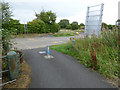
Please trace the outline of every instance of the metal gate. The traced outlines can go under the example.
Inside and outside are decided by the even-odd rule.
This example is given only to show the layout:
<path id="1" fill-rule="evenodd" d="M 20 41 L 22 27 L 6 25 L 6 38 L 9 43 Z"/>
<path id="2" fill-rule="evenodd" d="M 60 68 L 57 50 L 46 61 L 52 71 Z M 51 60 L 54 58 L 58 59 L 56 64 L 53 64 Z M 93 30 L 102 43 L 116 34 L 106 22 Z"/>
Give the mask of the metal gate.
<path id="1" fill-rule="evenodd" d="M 87 10 L 86 20 L 85 25 L 85 34 L 91 35 L 94 34 L 98 36 L 99 34 L 100 36 L 100 33 L 102 22 L 103 10 L 104 4 L 102 3 L 103 4 L 88 7 Z"/>

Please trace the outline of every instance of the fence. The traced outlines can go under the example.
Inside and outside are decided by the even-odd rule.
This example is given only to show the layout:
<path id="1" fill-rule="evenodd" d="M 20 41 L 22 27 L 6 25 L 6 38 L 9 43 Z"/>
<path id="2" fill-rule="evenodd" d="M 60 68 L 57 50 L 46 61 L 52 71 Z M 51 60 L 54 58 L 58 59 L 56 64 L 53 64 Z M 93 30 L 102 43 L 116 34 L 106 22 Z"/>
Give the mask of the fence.
<path id="1" fill-rule="evenodd" d="M 10 81 L 0 84 L 0 87 L 9 83 L 11 83 L 15 81 L 16 81 L 17 77 L 18 79 L 18 73 L 19 75 L 18 70 L 18 60 L 20 60 L 21 62 L 19 63 L 22 63 L 21 59 L 22 61 L 21 57 L 22 59 L 22 55 L 23 56 L 21 52 L 17 50 L 16 52 L 14 51 L 10 51 L 9 54 L 8 52 L 6 56 L 2 56 L 0 59 L 2 59 L 6 58 L 7 59 L 8 69 L 3 71 L 1 69 L 0 73 L 1 75 L 3 74 L 1 73 L 9 72 L 10 77 L 11 81 Z M 0 78 L 0 80 L 2 80 L 2 76 Z"/>
<path id="2" fill-rule="evenodd" d="M 87 10 L 86 20 L 85 25 L 85 34 L 90 34 L 88 35 L 94 34 L 98 36 L 99 34 L 100 36 L 100 32 L 102 23 L 103 9 L 104 4 L 102 3 L 103 4 L 88 7 Z"/>

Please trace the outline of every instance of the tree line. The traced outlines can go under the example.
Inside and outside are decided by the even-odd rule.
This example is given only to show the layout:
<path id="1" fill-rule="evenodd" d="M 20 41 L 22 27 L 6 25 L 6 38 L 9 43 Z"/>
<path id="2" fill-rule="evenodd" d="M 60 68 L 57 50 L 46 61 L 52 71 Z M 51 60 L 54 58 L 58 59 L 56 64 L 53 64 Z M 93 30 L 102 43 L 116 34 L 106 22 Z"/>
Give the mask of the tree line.
<path id="1" fill-rule="evenodd" d="M 66 29 L 73 29 L 71 30 L 80 29 L 84 29 L 85 26 L 82 22 L 79 26 L 77 21 L 73 21 L 71 24 L 68 19 L 63 19 L 59 21 L 61 22 L 57 23 L 59 24 L 61 28 Z"/>
<path id="2" fill-rule="evenodd" d="M 61 29 L 70 29 L 74 30 L 79 29 L 84 29 L 85 27 L 86 26 L 82 23 L 79 25 L 77 21 L 75 21 L 71 23 L 70 23 L 68 19 L 63 19 L 59 21 L 61 22 L 56 23 L 56 19 L 57 17 L 55 13 L 51 11 L 45 11 L 43 10 L 39 13 L 35 13 L 36 18 L 34 20 L 27 22 L 27 32 L 30 33 L 53 33 L 57 32 Z M 24 34 L 25 33 L 24 28 L 24 24 L 21 24 L 20 21 L 12 18 L 13 14 L 12 16 L 12 10 L 11 12 L 9 3 L 2 2 L 2 28 L 7 30 L 12 34 L 16 34 L 16 35 L 20 34 Z M 107 28 L 112 29 L 116 26 L 114 25 L 107 25 L 106 23 L 102 23 L 102 26 L 104 26 L 106 30 Z"/>

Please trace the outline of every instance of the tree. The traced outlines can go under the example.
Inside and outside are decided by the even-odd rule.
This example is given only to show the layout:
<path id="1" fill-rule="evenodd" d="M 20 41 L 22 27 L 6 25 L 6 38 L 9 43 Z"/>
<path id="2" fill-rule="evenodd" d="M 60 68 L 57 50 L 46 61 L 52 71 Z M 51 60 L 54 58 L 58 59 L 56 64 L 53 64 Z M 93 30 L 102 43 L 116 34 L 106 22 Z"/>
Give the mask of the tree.
<path id="1" fill-rule="evenodd" d="M 58 31 L 59 29 L 60 31 L 60 27 L 59 24 L 55 23 L 56 19 L 56 14 L 51 11 L 47 11 L 46 13 L 43 9 L 42 13 L 41 11 L 40 14 L 36 14 L 37 19 L 43 21 L 45 24 L 45 33 L 50 33 L 50 32 L 54 33 Z"/>
<path id="2" fill-rule="evenodd" d="M 58 24 L 59 24 L 61 28 L 66 28 L 67 25 L 69 25 L 69 20 L 65 19 L 61 20 L 60 21 Z"/>
<path id="3" fill-rule="evenodd" d="M 8 3 L 2 2 L 1 5 L 2 9 L 1 7 L 2 13 L 1 11 L 2 17 L 2 54 L 5 55 L 7 54 L 10 49 L 10 44 L 9 46 L 10 42 L 10 34 L 8 28 L 9 30 L 9 25 L 10 19 L 12 15 L 12 12 L 10 11 L 10 7 Z M 0 19 L 1 19 L 1 18 L 0 17 Z"/>
<path id="4" fill-rule="evenodd" d="M 46 23 L 51 24 L 55 22 L 56 20 L 56 14 L 51 11 L 46 12 L 43 10 L 40 14 L 36 14 L 37 19 L 39 19 L 45 22 Z"/>
<path id="5" fill-rule="evenodd" d="M 10 18 L 14 15 L 12 15 L 12 10 L 11 12 L 9 3 L 2 2 L 1 4 L 2 8 L 2 28 L 4 28 L 4 30 L 8 29 L 8 31 L 12 34 L 19 34 L 23 28 L 19 21 L 19 20 L 14 19 Z"/>
<path id="6" fill-rule="evenodd" d="M 2 28 L 7 29 L 9 29 L 9 23 L 12 15 L 12 11 L 10 11 L 10 7 L 9 3 L 2 2 L 1 4 L 2 6 Z"/>
<path id="7" fill-rule="evenodd" d="M 20 24 L 19 20 L 14 19 L 10 18 L 9 27 L 8 28 L 11 34 L 19 34 L 21 32 L 22 28 L 21 24 Z"/>
<path id="8" fill-rule="evenodd" d="M 66 26 L 66 29 L 72 29 L 72 26 L 70 24 Z"/>
<path id="9" fill-rule="evenodd" d="M 75 21 L 71 23 L 72 29 L 73 30 L 78 29 L 78 23 L 79 22 Z"/>
<path id="10" fill-rule="evenodd" d="M 80 25 L 80 29 L 85 29 L 85 26 L 82 22 Z"/>
<path id="11" fill-rule="evenodd" d="M 36 19 L 35 19 L 32 21 L 27 23 L 28 27 L 29 34 L 30 33 L 46 33 L 45 28 L 46 28 L 45 24 L 42 20 Z"/>
<path id="12" fill-rule="evenodd" d="M 85 26 L 82 22 L 80 25 L 81 26 Z"/>
<path id="13" fill-rule="evenodd" d="M 59 24 L 55 23 L 52 23 L 51 28 L 50 28 L 52 33 L 58 32 L 60 29 L 60 28 Z"/>

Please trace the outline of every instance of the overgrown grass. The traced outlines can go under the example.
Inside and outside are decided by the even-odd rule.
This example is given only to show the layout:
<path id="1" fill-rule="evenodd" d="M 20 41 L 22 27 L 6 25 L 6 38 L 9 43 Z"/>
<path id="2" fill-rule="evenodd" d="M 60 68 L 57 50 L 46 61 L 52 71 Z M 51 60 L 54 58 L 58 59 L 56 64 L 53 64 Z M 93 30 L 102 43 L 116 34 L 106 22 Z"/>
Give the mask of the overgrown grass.
<path id="1" fill-rule="evenodd" d="M 120 77 L 119 74 L 118 57 L 119 53 L 118 36 L 118 31 L 114 31 L 108 32 L 110 31 L 105 31 L 102 35 L 101 37 L 97 37 L 97 38 L 94 36 L 92 36 L 92 38 L 87 37 L 83 38 L 75 39 L 75 43 L 73 46 L 71 41 L 65 44 L 51 46 L 53 47 L 50 48 L 61 52 L 65 54 L 71 55 L 77 59 L 80 63 L 85 65 L 86 67 L 90 67 L 96 70 L 100 73 L 107 77 L 108 78 L 112 79 L 116 79 L 116 78 Z"/>
<path id="2" fill-rule="evenodd" d="M 70 36 L 74 36 L 74 31 L 68 30 L 61 30 L 57 33 L 52 35 L 56 37 L 61 37 Z"/>

